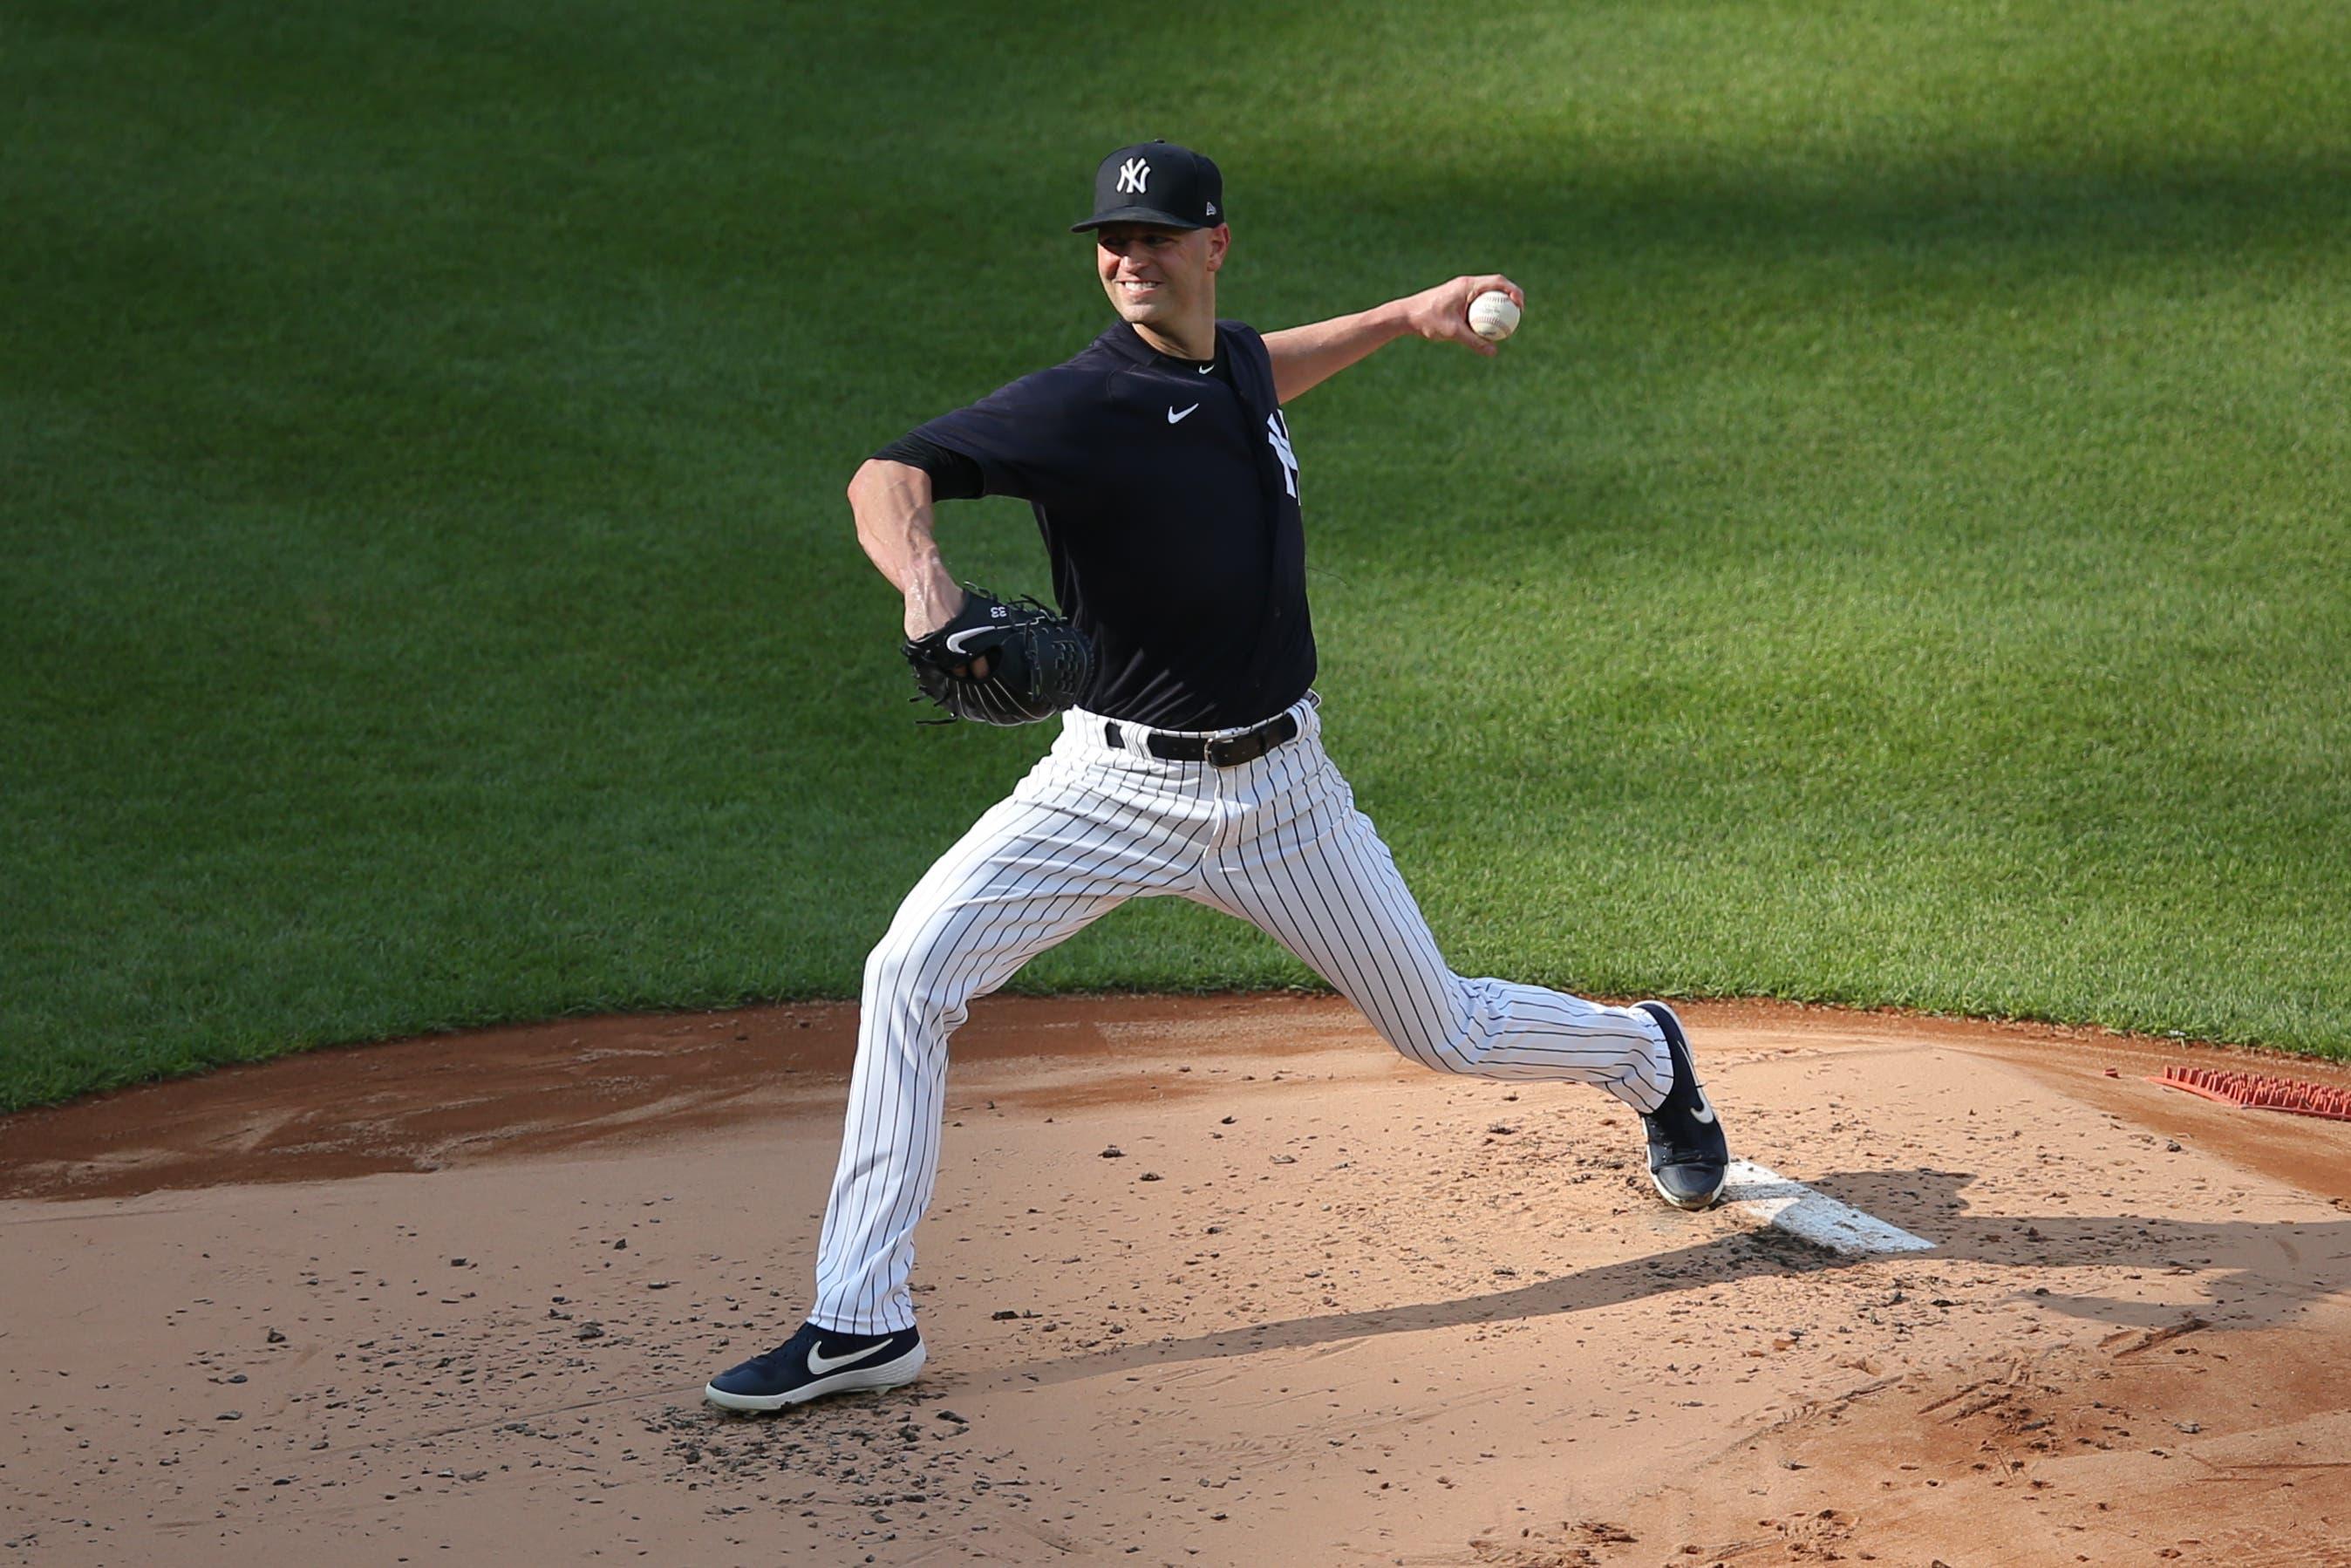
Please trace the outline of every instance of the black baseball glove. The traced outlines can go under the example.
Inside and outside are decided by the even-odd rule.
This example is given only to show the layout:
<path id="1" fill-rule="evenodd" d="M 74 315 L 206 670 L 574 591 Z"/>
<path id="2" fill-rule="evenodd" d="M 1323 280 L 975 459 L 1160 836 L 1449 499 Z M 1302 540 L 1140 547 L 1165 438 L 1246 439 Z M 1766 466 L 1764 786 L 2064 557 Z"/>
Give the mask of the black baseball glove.
<path id="1" fill-rule="evenodd" d="M 1092 672 L 1092 654 L 1084 636 L 1069 622 L 1031 599 L 1008 602 L 968 588 L 964 607 L 948 625 L 902 645 L 922 695 L 941 706 L 948 716 L 1002 727 L 1038 722 L 1074 705 L 1083 694 Z"/>

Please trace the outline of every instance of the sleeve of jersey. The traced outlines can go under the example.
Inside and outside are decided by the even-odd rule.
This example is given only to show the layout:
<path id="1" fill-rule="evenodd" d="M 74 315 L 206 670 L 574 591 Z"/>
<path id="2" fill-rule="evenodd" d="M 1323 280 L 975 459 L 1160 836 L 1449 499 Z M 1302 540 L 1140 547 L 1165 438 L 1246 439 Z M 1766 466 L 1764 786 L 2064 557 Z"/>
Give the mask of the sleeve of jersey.
<path id="1" fill-rule="evenodd" d="M 1104 401 L 1100 375 L 1060 367 L 1018 380 L 977 402 L 928 422 L 912 433 L 914 437 L 966 456 L 978 466 L 984 493 L 1049 504 L 1081 486 L 1089 461 L 1087 434 L 1096 423 Z"/>
<path id="2" fill-rule="evenodd" d="M 1247 323 L 1237 320 L 1219 320 L 1218 325 L 1221 331 L 1229 333 L 1245 354 L 1270 378 L 1271 371 L 1270 355 L 1261 334 Z"/>
<path id="3" fill-rule="evenodd" d="M 874 459 L 898 462 L 923 470 L 931 478 L 933 500 L 975 499 L 985 492 L 978 465 L 963 454 L 946 449 L 909 433 L 872 454 Z"/>

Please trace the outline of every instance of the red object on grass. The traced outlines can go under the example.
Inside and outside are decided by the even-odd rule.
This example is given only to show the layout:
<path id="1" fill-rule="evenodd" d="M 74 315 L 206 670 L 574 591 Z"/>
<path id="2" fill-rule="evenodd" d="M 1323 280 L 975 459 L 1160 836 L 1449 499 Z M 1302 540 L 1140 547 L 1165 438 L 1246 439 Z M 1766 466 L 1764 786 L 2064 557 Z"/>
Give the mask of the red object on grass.
<path id="1" fill-rule="evenodd" d="M 2351 1091 L 2258 1073 L 2183 1066 L 2168 1066 L 2153 1082 L 2221 1103 L 2351 1122 Z"/>

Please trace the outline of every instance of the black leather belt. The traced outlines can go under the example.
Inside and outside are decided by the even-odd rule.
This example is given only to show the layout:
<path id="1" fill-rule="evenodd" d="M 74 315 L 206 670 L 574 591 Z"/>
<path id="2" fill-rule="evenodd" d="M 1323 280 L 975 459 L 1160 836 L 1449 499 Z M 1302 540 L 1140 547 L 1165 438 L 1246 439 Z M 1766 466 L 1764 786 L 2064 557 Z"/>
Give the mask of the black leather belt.
<path id="1" fill-rule="evenodd" d="M 1218 768 L 1230 767 L 1254 760 L 1291 739 L 1301 732 L 1296 716 L 1285 713 L 1255 728 L 1234 735 L 1213 738 L 1146 730 L 1140 731 L 1144 749 L 1160 759 L 1180 761 L 1206 761 Z M 1114 748 L 1126 748 L 1122 725 L 1106 720 L 1103 732 L 1106 744 Z"/>

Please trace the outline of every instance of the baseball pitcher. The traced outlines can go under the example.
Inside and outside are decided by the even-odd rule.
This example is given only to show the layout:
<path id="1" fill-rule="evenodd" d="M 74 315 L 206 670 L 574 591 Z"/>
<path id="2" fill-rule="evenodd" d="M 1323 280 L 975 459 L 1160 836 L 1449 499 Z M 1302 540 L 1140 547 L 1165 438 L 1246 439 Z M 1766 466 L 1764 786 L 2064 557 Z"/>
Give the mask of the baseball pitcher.
<path id="1" fill-rule="evenodd" d="M 1728 1145 L 1674 1011 L 1661 1001 L 1612 1008 L 1533 986 L 1453 973 L 1381 839 L 1324 747 L 1305 575 L 1301 465 L 1282 407 L 1389 342 L 1407 335 L 1492 355 L 1525 301 L 1507 277 L 1468 275 L 1367 310 L 1266 334 L 1216 316 L 1216 283 L 1233 242 L 1218 167 L 1196 152 L 1154 141 L 1118 150 L 1100 163 L 1084 232 L 1115 320 L 1077 355 L 919 427 L 862 465 L 848 488 L 861 546 L 904 598 L 904 650 L 920 688 L 953 716 L 999 725 L 1061 717 L 1051 750 L 915 884 L 864 967 L 859 1048 L 807 1321 L 784 1344 L 713 1378 L 706 1398 L 731 1410 L 770 1411 L 844 1390 L 895 1387 L 914 1378 L 926 1359 L 909 1291 L 915 1233 L 937 1174 L 948 1041 L 974 998 L 998 988 L 1037 955 L 1138 895 L 1186 897 L 1263 929 L 1354 1004 L 1396 1051 L 1434 1070 L 1490 1078 L 1589 1083 L 1641 1113 L 1656 1190 L 1682 1209 L 1711 1206 L 1726 1180 Z M 935 505 L 990 494 L 1029 501 L 1048 551 L 1059 613 L 959 588 L 934 539 Z"/>

